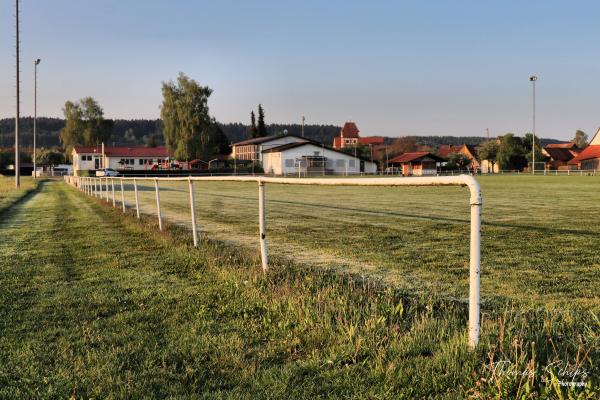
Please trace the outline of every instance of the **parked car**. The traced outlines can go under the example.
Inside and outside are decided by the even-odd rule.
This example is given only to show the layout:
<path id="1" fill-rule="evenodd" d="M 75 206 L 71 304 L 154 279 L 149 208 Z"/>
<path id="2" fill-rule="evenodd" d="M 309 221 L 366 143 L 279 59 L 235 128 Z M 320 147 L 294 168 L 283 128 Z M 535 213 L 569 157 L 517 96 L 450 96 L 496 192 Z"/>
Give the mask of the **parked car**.
<path id="1" fill-rule="evenodd" d="M 103 168 L 105 169 L 100 169 L 96 170 L 96 176 L 99 177 L 111 177 L 118 176 L 119 174 L 119 172 L 111 168 Z"/>

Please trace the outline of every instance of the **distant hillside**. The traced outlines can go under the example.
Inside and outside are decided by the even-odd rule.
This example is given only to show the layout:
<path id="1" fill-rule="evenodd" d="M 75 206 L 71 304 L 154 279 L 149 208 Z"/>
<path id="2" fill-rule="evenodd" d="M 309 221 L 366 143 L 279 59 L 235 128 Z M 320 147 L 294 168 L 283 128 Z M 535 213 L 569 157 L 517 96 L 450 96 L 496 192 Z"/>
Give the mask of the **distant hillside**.
<path id="1" fill-rule="evenodd" d="M 158 145 L 163 144 L 161 120 L 114 120 L 113 134 L 107 145 L 144 145 L 152 141 Z M 59 133 L 65 124 L 64 119 L 39 117 L 37 121 L 37 141 L 38 147 L 45 147 L 60 146 Z M 414 136 L 419 143 L 435 148 L 449 144 L 456 145 L 465 143 L 476 146 L 487 139 L 483 137 L 457 136 Z M 334 125 L 305 125 L 304 132 L 306 137 L 329 145 L 333 142 L 333 138 L 339 134 L 341 127 Z M 14 119 L 10 118 L 0 119 L 0 147 L 11 147 L 14 143 Z M 241 123 L 220 124 L 225 134 L 232 143 L 246 139 L 248 127 Z M 21 143 L 23 147 L 30 147 L 33 143 L 33 117 L 26 117 L 21 119 Z M 298 124 L 271 124 L 267 126 L 268 134 L 282 134 L 286 133 L 300 136 L 302 127 Z M 541 139 L 542 145 L 561 142 L 560 140 L 550 139 Z M 397 138 L 391 137 L 385 137 L 386 143 L 390 144 Z"/>

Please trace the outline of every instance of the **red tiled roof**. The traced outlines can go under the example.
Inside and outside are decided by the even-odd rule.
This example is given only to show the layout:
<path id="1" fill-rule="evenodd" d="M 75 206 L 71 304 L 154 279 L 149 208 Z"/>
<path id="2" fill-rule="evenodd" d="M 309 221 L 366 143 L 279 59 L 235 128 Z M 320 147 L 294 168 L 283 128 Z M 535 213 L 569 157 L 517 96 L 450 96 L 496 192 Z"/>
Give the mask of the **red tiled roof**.
<path id="1" fill-rule="evenodd" d="M 418 161 L 423 158 L 428 157 L 438 162 L 445 161 L 441 158 L 431 153 L 427 152 L 412 152 L 410 153 L 405 153 L 394 158 L 388 161 L 391 163 L 404 163 L 409 162 Z"/>
<path id="2" fill-rule="evenodd" d="M 462 150 L 462 145 L 452 146 L 454 145 L 444 145 L 439 148 L 438 153 L 440 157 L 444 158 L 448 158 L 449 155 L 454 153 L 458 153 Z"/>
<path id="3" fill-rule="evenodd" d="M 167 147 L 111 147 L 105 146 L 104 150 L 105 156 L 114 157 L 168 157 L 169 153 Z M 102 151 L 102 146 L 75 146 L 74 151 L 80 154 L 84 153 L 91 154 L 98 153 L 99 155 Z"/>
<path id="4" fill-rule="evenodd" d="M 556 149 L 558 148 L 563 149 L 567 149 L 576 148 L 576 146 L 574 142 L 570 142 L 566 143 L 555 143 L 549 144 L 545 146 L 545 149 L 552 149 L 552 148 Z"/>
<path id="5" fill-rule="evenodd" d="M 568 164 L 578 164 L 582 161 L 590 159 L 600 158 L 600 145 L 591 145 L 587 147 L 581 152 L 581 153 L 569 161 Z"/>
<path id="6" fill-rule="evenodd" d="M 347 138 L 358 138 L 359 136 L 359 131 L 355 123 L 353 122 L 346 122 L 341 130 L 340 136 Z"/>
<path id="7" fill-rule="evenodd" d="M 384 143 L 384 137 L 372 136 L 370 137 L 363 137 L 358 139 L 359 144 L 372 145 L 383 145 Z"/>
<path id="8" fill-rule="evenodd" d="M 565 147 L 552 147 L 546 146 L 544 149 L 546 153 L 550 156 L 552 160 L 557 161 L 566 162 L 574 158 L 574 152 L 569 149 Z"/>
<path id="9" fill-rule="evenodd" d="M 444 158 L 448 158 L 450 154 L 457 153 L 461 153 L 464 147 L 470 155 L 471 159 L 476 158 L 477 154 L 477 149 L 473 146 L 464 144 L 462 145 L 442 145 L 437 152 L 440 157 Z M 469 155 L 464 153 L 462 154 Z"/>

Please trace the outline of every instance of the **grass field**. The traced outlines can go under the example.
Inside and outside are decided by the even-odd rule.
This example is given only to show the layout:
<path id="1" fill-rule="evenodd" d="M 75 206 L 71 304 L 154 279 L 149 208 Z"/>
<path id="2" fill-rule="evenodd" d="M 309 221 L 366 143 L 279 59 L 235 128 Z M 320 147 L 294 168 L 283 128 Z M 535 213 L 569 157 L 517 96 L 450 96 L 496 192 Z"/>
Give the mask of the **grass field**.
<path id="1" fill-rule="evenodd" d="M 154 217 L 139 222 L 60 183 L 45 183 L 39 193 L 7 211 L 0 226 L 0 398 L 58 397 L 327 398 L 557 398 L 565 397 L 599 398 L 598 241 L 598 179 L 582 177 L 551 178 L 501 177 L 481 180 L 485 202 L 484 215 L 482 295 L 484 303 L 481 344 L 474 353 L 466 349 L 466 292 L 468 257 L 468 194 L 461 188 L 379 189 L 268 187 L 269 237 L 273 257 L 271 274 L 262 276 L 256 256 L 256 189 L 255 185 L 215 184 L 197 186 L 198 215 L 203 233 L 234 245 L 204 240 L 201 252 L 191 248 L 189 230 L 170 224 L 166 233 L 157 232 Z M 175 222 L 188 218 L 187 196 L 182 186 L 172 185 L 160 194 L 168 218 Z M 558 380 L 568 381 L 560 367 L 567 364 L 587 373 L 572 380 L 586 382 L 586 388 L 560 387 Z M 349 274 L 332 273 L 323 267 L 333 266 L 338 271 L 365 272 L 395 286 Z M 141 193 L 145 211 L 152 211 L 153 194 L 149 189 Z"/>
<path id="2" fill-rule="evenodd" d="M 272 254 L 310 263 L 375 275 L 403 288 L 463 298 L 467 298 L 469 250 L 469 195 L 467 189 L 455 187 L 435 188 L 319 187 L 267 185 L 267 214 L 269 247 Z M 539 304 L 550 307 L 574 304 L 600 310 L 600 251 L 600 201 L 600 177 L 549 177 L 497 176 L 480 178 L 484 198 L 482 244 L 482 297 L 484 301 L 506 300 Z M 257 186 L 252 183 L 214 183 L 196 182 L 196 205 L 200 230 L 209 236 L 257 249 Z M 161 183 L 161 203 L 167 219 L 189 225 L 190 215 L 186 183 Z M 149 214 L 155 212 L 154 189 L 151 182 L 140 191 L 142 210 Z M 126 203 L 134 205 L 133 188 L 127 184 Z"/>
<path id="3" fill-rule="evenodd" d="M 29 177 L 21 177 L 21 185 L 18 190 L 15 186 L 15 182 L 14 177 L 9 177 L 0 175 L 0 214 L 2 212 L 17 202 L 20 198 L 34 190 L 37 185 L 37 181 Z"/>

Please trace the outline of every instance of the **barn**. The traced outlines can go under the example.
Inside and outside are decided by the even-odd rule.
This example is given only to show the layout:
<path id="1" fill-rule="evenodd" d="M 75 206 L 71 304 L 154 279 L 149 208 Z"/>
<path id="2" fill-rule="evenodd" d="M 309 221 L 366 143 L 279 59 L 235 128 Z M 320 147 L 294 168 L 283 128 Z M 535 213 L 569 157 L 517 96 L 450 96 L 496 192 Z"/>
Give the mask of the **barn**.
<path id="1" fill-rule="evenodd" d="M 437 164 L 446 161 L 442 158 L 429 152 L 411 152 L 409 153 L 405 153 L 389 160 L 388 165 L 390 166 L 399 168 L 404 176 L 414 176 L 437 175 Z"/>

